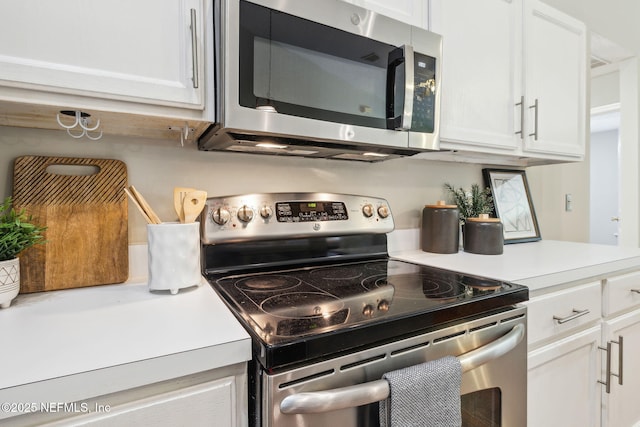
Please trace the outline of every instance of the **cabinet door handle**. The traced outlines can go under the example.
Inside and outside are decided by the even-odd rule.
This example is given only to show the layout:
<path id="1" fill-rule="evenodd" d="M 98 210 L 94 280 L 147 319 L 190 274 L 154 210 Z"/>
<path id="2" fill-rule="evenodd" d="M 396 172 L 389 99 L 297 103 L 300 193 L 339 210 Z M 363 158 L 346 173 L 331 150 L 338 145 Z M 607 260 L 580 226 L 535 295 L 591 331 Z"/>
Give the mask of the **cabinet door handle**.
<path id="1" fill-rule="evenodd" d="M 519 102 L 515 104 L 516 107 L 520 106 L 520 130 L 515 132 L 515 134 L 519 134 L 521 139 L 525 138 L 524 137 L 524 131 L 523 133 L 524 124 L 524 115 L 525 117 L 524 108 L 524 96 L 522 95 Z"/>
<path id="2" fill-rule="evenodd" d="M 197 29 L 196 10 L 192 8 L 190 11 L 191 17 L 191 21 L 190 28 L 191 32 L 192 52 L 192 67 L 193 69 L 192 74 L 193 88 L 199 88 L 198 60 L 197 37 Z"/>
<path id="3" fill-rule="evenodd" d="M 553 316 L 553 318 L 558 324 L 562 324 L 580 317 L 590 313 L 590 309 L 580 310 L 572 309 L 573 314 L 566 317 L 562 318 L 558 316 Z"/>
<path id="4" fill-rule="evenodd" d="M 610 394 L 611 384 L 610 377 L 614 376 L 618 377 L 618 384 L 623 386 L 623 337 L 619 336 L 617 341 L 607 341 L 607 348 L 601 347 L 597 347 L 601 350 L 606 351 L 607 355 L 606 362 L 606 376 L 605 381 L 598 380 L 598 383 L 605 385 L 607 395 Z M 612 344 L 618 344 L 619 348 L 618 361 L 619 365 L 619 369 L 618 374 L 612 373 L 611 368 L 611 360 Z"/>
<path id="5" fill-rule="evenodd" d="M 529 109 L 534 109 L 534 132 L 528 135 L 534 137 L 534 141 L 538 139 L 538 117 L 539 105 L 538 100 L 536 97 L 534 104 L 535 105 L 529 106 Z"/>
<path id="6" fill-rule="evenodd" d="M 612 341 L 614 340 L 610 341 L 615 344 L 618 344 L 619 349 L 618 358 L 618 374 L 614 374 L 612 373 L 611 375 L 618 377 L 618 383 L 619 385 L 623 385 L 623 358 L 624 360 L 623 353 L 623 338 L 622 336 L 618 336 L 618 341 Z"/>
<path id="7" fill-rule="evenodd" d="M 633 293 L 637 293 L 640 294 L 640 289 L 631 289 L 629 290 Z"/>

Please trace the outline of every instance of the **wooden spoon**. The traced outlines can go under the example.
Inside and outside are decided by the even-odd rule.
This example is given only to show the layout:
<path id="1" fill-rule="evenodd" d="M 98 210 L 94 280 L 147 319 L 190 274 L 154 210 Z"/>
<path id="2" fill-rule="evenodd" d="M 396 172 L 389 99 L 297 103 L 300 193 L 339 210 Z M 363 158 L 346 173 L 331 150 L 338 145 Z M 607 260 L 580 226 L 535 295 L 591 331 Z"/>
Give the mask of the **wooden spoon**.
<path id="1" fill-rule="evenodd" d="M 180 224 L 185 222 L 184 214 L 184 210 L 183 206 L 186 194 L 190 192 L 197 191 L 193 188 L 181 187 L 174 187 L 174 208 L 177 214 Z"/>
<path id="2" fill-rule="evenodd" d="M 204 207 L 206 201 L 207 195 L 207 191 L 195 190 L 186 194 L 183 204 L 184 218 L 184 223 L 191 223 L 195 221 L 202 211 Z"/>

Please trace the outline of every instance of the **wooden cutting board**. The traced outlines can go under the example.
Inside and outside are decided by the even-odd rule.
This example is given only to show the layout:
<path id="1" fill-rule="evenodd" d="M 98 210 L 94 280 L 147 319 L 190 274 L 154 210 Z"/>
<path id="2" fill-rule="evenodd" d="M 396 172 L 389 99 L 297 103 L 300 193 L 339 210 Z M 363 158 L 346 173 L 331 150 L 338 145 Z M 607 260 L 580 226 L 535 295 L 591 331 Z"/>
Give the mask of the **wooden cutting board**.
<path id="1" fill-rule="evenodd" d="M 119 160 L 33 156 L 22 156 L 14 161 L 13 190 L 13 204 L 17 210 L 25 208 L 28 214 L 33 215 L 33 222 L 47 227 L 45 234 L 46 243 L 34 246 L 20 254 L 21 284 L 21 293 L 44 291 L 124 282 L 128 277 L 128 214 L 127 201 L 124 189 L 127 185 L 127 166 Z"/>

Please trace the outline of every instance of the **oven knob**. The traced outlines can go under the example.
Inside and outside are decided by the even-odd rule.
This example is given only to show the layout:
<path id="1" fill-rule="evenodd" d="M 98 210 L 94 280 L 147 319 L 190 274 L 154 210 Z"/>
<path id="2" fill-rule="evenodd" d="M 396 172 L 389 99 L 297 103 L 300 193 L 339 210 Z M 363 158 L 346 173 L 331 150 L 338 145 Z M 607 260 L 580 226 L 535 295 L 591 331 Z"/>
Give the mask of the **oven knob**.
<path id="1" fill-rule="evenodd" d="M 387 312 L 389 309 L 390 304 L 389 303 L 387 300 L 381 300 L 378 304 L 378 310 L 381 312 Z"/>
<path id="2" fill-rule="evenodd" d="M 264 205 L 260 210 L 260 216 L 264 219 L 268 219 L 272 216 L 273 212 L 270 206 Z"/>
<path id="3" fill-rule="evenodd" d="M 214 209 L 211 215 L 212 219 L 215 223 L 219 225 L 223 225 L 227 223 L 230 219 L 231 216 L 228 210 L 223 208 Z"/>
<path id="4" fill-rule="evenodd" d="M 373 206 L 370 204 L 365 204 L 362 208 L 363 215 L 368 218 L 369 218 L 373 216 L 374 210 Z"/>
<path id="5" fill-rule="evenodd" d="M 363 310 L 362 314 L 366 317 L 372 317 L 374 313 L 374 309 L 372 305 L 368 304 L 363 308 Z"/>
<path id="6" fill-rule="evenodd" d="M 242 205 L 244 206 L 240 207 L 237 213 L 237 218 L 241 221 L 245 223 L 246 223 L 250 222 L 253 218 L 253 214 L 254 216 L 253 210 L 246 205 Z"/>
<path id="7" fill-rule="evenodd" d="M 382 205 L 378 207 L 378 215 L 382 218 L 387 218 L 389 215 L 389 210 L 387 206 L 383 205 Z"/>

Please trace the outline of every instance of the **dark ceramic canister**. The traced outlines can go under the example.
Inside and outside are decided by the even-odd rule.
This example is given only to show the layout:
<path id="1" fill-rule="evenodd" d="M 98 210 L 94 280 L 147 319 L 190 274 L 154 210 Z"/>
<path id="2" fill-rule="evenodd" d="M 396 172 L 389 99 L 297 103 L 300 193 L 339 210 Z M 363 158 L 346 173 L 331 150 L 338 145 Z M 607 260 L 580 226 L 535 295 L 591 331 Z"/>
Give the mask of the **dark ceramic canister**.
<path id="1" fill-rule="evenodd" d="M 490 218 L 487 214 L 483 214 L 479 217 L 471 218 L 467 218 L 464 226 L 463 237 L 463 247 L 465 252 L 489 255 L 498 255 L 503 253 L 504 240 L 503 231 L 503 225 L 499 218 Z"/>
<path id="2" fill-rule="evenodd" d="M 459 248 L 459 211 L 457 205 L 448 205 L 443 201 L 439 201 L 434 205 L 426 205 L 423 210 L 422 215 L 421 242 L 421 247 L 423 251 L 444 254 L 457 253 Z"/>

